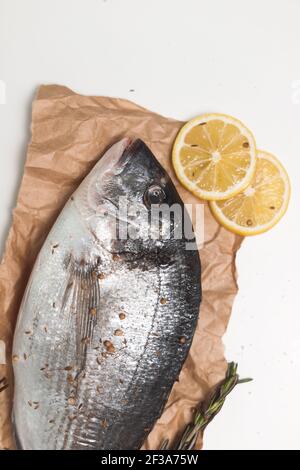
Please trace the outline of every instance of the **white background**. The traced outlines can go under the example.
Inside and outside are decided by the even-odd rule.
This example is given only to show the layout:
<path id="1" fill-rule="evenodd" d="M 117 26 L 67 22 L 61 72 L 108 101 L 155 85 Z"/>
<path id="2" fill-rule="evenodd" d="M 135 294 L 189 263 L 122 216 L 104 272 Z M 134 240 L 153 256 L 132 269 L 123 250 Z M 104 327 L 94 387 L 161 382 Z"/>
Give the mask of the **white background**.
<path id="1" fill-rule="evenodd" d="M 0 0 L 0 79 L 6 84 L 6 103 L 0 105 L 0 225 L 1 251 L 7 233 L 20 179 L 30 132 L 30 105 L 37 86 L 43 83 L 65 84 L 80 93 L 117 96 L 128 98 L 157 112 L 176 118 L 187 119 L 204 112 L 224 112 L 238 117 L 253 130 L 259 147 L 277 154 L 290 173 L 293 193 L 288 213 L 278 226 L 269 233 L 246 240 L 238 255 L 239 292 L 225 339 L 227 359 L 238 361 L 241 375 L 254 377 L 254 383 L 239 386 L 228 399 L 222 412 L 208 427 L 205 438 L 205 449 L 300 449 L 299 430 L 300 363 L 299 254 L 300 232 L 299 228 L 300 68 L 300 2 L 296 0 L 125 0 Z"/>

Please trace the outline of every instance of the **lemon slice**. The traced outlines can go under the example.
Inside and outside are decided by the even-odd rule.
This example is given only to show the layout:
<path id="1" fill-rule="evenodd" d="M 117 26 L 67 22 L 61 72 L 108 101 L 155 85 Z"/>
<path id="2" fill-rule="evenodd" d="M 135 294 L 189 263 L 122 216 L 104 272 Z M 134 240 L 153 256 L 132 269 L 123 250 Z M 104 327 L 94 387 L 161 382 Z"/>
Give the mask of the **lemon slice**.
<path id="1" fill-rule="evenodd" d="M 253 235 L 265 232 L 274 226 L 282 217 L 287 209 L 290 196 L 290 184 L 288 174 L 282 165 L 275 156 L 263 151 L 258 151 L 255 173 L 250 185 L 244 191 L 233 197 L 225 201 L 210 201 L 210 207 L 217 220 L 228 229 L 236 233 L 243 235 Z"/>
<path id="2" fill-rule="evenodd" d="M 249 183 L 254 174 L 256 155 L 256 145 L 253 135 L 241 122 L 234 118 L 223 114 L 207 114 L 195 118 L 183 126 L 175 141 L 172 156 L 173 165 L 177 176 L 180 182 L 195 195 L 203 199 L 214 200 L 226 199 L 243 190 Z"/>

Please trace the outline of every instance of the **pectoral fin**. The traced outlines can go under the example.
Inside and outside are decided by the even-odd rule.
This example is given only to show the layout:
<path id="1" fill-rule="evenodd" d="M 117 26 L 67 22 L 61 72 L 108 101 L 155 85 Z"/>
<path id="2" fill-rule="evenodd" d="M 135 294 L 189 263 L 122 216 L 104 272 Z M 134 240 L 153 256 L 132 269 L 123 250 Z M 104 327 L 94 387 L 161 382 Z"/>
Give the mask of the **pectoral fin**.
<path id="1" fill-rule="evenodd" d="M 75 336 L 76 350 L 76 364 L 80 372 L 84 368 L 88 349 L 93 341 L 94 330 L 99 319 L 100 311 L 100 289 L 98 277 L 99 269 L 99 260 L 95 263 L 89 263 L 84 260 L 78 261 L 70 257 L 67 268 L 68 270 L 67 282 L 65 288 L 62 304 L 62 312 Z"/>

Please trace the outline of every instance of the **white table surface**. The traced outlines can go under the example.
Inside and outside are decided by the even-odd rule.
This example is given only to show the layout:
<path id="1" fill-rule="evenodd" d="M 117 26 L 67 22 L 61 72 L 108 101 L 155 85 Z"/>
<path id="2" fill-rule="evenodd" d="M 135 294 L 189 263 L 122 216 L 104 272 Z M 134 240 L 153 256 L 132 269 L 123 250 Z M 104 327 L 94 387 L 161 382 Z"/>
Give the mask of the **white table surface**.
<path id="1" fill-rule="evenodd" d="M 246 240 L 237 257 L 240 290 L 235 302 L 231 321 L 225 339 L 226 357 L 239 363 L 240 375 L 254 377 L 254 383 L 239 386 L 228 399 L 223 410 L 207 429 L 204 449 L 300 449 L 299 427 L 300 363 L 299 252 L 300 234 L 299 194 L 300 54 L 300 2 L 296 0 L 209 0 L 48 0 L 0 0 L 0 193 L 0 239 L 2 251 L 19 185 L 30 131 L 30 106 L 37 86 L 43 83 L 56 83 L 68 86 L 81 93 L 124 97 L 165 115 L 185 120 L 204 112 L 224 112 L 238 117 L 253 130 L 259 146 L 278 155 L 290 174 L 293 192 L 289 210 L 282 222 L 269 233 Z"/>

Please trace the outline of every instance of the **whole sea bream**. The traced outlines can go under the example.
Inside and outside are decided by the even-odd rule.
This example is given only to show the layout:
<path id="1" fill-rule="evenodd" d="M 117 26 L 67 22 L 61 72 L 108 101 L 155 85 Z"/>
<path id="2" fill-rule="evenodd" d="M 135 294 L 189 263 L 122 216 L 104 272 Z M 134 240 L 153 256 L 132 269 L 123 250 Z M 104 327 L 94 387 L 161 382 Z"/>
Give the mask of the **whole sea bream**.
<path id="1" fill-rule="evenodd" d="M 38 256 L 22 301 L 14 337 L 13 354 L 15 385 L 13 416 L 17 446 L 22 449 L 121 449 L 139 449 L 162 411 L 172 387 L 186 358 L 196 326 L 201 298 L 199 251 L 191 245 L 193 234 L 187 239 L 185 233 L 179 237 L 180 227 L 192 224 L 172 181 L 142 140 L 131 141 L 126 138 L 111 147 L 95 166 L 68 201 L 51 230 Z M 173 207 L 181 208 L 175 215 L 161 209 Z M 155 209 L 159 215 L 159 223 L 155 223 Z"/>

